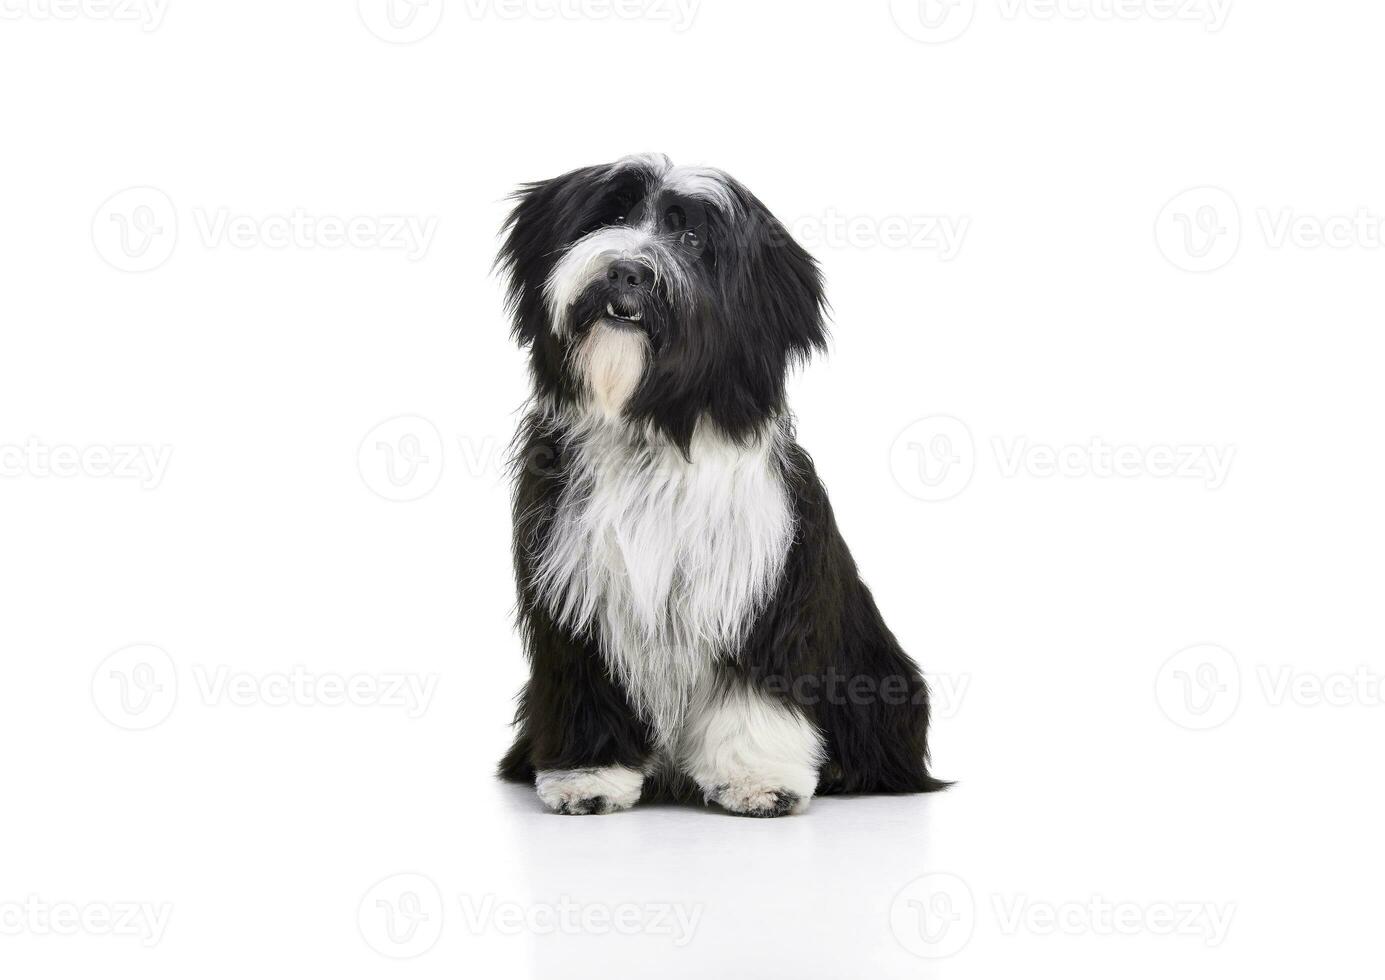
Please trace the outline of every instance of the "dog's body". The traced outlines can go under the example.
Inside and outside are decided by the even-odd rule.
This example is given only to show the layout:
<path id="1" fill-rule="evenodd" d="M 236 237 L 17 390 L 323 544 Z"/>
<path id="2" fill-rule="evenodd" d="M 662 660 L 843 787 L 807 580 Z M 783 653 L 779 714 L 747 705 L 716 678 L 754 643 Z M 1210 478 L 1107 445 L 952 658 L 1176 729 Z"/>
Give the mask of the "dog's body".
<path id="1" fill-rule="evenodd" d="M 801 811 L 815 792 L 922 792 L 945 786 L 926 772 L 927 689 L 883 622 L 835 526 L 828 500 L 806 453 L 796 445 L 782 392 L 788 366 L 825 342 L 817 267 L 754 197 L 721 172 L 673 168 L 664 157 L 639 157 L 571 173 L 521 190 L 500 260 L 508 272 L 517 338 L 529 347 L 536 395 L 516 444 L 515 544 L 520 621 L 532 670 L 517 713 L 518 738 L 500 767 L 505 778 L 535 782 L 545 804 L 562 813 L 606 812 L 630 806 L 653 786 L 693 791 L 735 813 L 766 816 Z"/>

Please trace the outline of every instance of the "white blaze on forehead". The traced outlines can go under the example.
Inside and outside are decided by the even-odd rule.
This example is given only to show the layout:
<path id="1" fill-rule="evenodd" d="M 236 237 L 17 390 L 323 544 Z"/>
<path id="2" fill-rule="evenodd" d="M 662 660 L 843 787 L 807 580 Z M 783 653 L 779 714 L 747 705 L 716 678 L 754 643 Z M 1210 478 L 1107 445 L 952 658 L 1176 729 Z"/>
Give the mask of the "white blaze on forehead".
<path id="1" fill-rule="evenodd" d="M 724 171 L 715 168 L 694 166 L 675 166 L 665 154 L 636 154 L 622 158 L 613 165 L 610 172 L 612 177 L 628 169 L 642 170 L 652 178 L 651 194 L 665 191 L 703 200 L 716 205 L 729 214 L 737 211 L 737 201 L 731 190 L 732 181 Z"/>
<path id="2" fill-rule="evenodd" d="M 661 188 L 686 197 L 708 201 L 729 215 L 737 211 L 736 200 L 731 190 L 730 179 L 724 172 L 711 168 L 689 167 L 674 167 L 663 178 Z"/>
<path id="3" fill-rule="evenodd" d="M 630 154 L 612 164 L 611 171 L 613 175 L 627 169 L 637 168 L 651 172 L 657 177 L 661 177 L 673 168 L 672 160 L 666 155 L 661 153 Z"/>

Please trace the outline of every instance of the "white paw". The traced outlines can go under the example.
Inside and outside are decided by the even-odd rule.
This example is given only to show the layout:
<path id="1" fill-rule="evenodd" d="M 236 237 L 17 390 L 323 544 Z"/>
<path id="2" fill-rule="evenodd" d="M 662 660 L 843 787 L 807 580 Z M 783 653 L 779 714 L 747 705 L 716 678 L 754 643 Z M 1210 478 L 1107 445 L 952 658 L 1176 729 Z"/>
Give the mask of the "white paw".
<path id="1" fill-rule="evenodd" d="M 816 727 L 797 709 L 738 681 L 721 679 L 701 688 L 691 707 L 677 747 L 678 767 L 698 784 L 708 802 L 714 802 L 733 813 L 763 818 L 804 812 L 817 787 L 819 769 L 824 760 L 823 737 Z"/>
<path id="2" fill-rule="evenodd" d="M 714 802 L 731 812 L 741 815 L 757 817 L 775 817 L 805 812 L 811 797 L 794 792 L 782 786 L 777 786 L 752 778 L 739 778 L 715 787 L 705 793 L 708 802 Z"/>
<path id="3" fill-rule="evenodd" d="M 644 777 L 641 771 L 622 766 L 612 766 L 570 770 L 540 770 L 536 775 L 536 787 L 539 798 L 551 810 L 557 813 L 575 815 L 609 813 L 630 808 L 639 799 Z"/>

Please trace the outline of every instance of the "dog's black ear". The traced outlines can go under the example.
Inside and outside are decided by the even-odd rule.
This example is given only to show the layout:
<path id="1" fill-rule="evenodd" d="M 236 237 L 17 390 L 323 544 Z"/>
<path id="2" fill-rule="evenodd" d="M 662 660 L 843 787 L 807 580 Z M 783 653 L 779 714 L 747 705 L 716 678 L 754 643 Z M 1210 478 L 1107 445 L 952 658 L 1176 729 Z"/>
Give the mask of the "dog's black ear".
<path id="1" fill-rule="evenodd" d="M 744 310 L 764 339 L 774 341 L 790 361 L 805 359 L 815 351 L 825 351 L 827 340 L 827 306 L 820 269 L 811 255 L 794 240 L 786 228 L 759 199 L 737 182 L 732 182 L 732 192 L 747 216 L 733 227 L 737 238 L 736 261 L 725 273 L 734 309 Z"/>
<path id="2" fill-rule="evenodd" d="M 731 198 L 706 216 L 711 230 L 704 260 L 711 271 L 712 293 L 694 313 L 689 327 L 671 342 L 632 401 L 628 414 L 654 422 L 689 458 L 696 425 L 705 415 L 725 436 L 746 441 L 762 431 L 765 420 L 784 409 L 787 374 L 791 365 L 826 347 L 826 306 L 821 275 L 815 262 L 765 206 L 742 185 L 722 173 L 720 177 Z"/>
<path id="3" fill-rule="evenodd" d="M 607 166 L 594 166 L 571 171 L 555 178 L 523 184 L 511 195 L 514 205 L 501 230 L 503 240 L 495 265 L 507 278 L 507 308 L 513 320 L 513 337 L 522 344 L 528 344 L 547 333 L 547 314 L 544 303 L 543 286 L 557 261 L 563 243 L 581 221 L 583 212 L 591 206 L 591 192 L 609 170 Z"/>

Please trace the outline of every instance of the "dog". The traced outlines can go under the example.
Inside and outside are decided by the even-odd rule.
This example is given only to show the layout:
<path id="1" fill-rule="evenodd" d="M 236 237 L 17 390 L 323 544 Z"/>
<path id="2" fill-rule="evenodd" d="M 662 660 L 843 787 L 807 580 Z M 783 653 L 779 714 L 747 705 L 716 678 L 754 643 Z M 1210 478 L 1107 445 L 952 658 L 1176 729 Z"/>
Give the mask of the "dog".
<path id="1" fill-rule="evenodd" d="M 534 784 L 542 803 L 559 814 L 608 814 L 654 797 L 697 798 L 735 814 L 767 818 L 803 812 L 819 793 L 924 793 L 948 786 L 928 773 L 928 690 L 922 675 L 887 628 L 835 524 L 828 497 L 796 435 L 784 398 L 788 372 L 826 345 L 825 302 L 818 265 L 746 187 L 719 170 L 676 166 L 663 154 L 633 156 L 519 187 L 496 264 L 507 280 L 506 302 L 516 340 L 528 353 L 533 392 L 514 444 L 514 560 L 519 624 L 531 670 L 515 715 L 515 740 L 498 768 L 501 778 Z"/>

